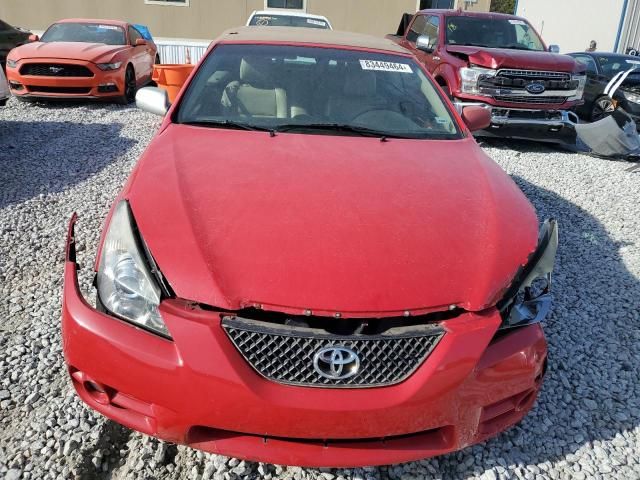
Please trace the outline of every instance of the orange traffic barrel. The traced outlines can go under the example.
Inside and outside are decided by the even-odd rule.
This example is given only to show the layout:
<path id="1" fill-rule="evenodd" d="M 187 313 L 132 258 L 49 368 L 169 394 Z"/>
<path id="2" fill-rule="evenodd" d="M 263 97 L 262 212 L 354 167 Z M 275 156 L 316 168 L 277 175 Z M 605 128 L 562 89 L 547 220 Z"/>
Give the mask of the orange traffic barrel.
<path id="1" fill-rule="evenodd" d="M 173 103 L 183 85 L 195 66 L 191 64 L 156 64 L 154 67 L 152 80 L 156 82 L 159 87 L 165 89 L 168 93 L 169 101 Z"/>

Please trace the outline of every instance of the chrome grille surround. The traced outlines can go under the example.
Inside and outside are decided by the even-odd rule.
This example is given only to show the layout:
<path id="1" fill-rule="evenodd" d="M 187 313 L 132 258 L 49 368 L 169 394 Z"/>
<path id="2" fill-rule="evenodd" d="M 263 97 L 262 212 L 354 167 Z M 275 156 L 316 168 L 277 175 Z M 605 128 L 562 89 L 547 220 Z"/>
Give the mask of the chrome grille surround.
<path id="1" fill-rule="evenodd" d="M 529 70 L 507 69 L 501 69 L 497 71 L 497 76 L 506 76 L 525 77 L 529 77 L 536 80 L 542 79 L 555 80 L 564 80 L 566 81 L 571 80 L 571 73 L 566 72 L 544 71 Z"/>
<path id="2" fill-rule="evenodd" d="M 267 379 L 288 385 L 331 388 L 368 388 L 392 385 L 404 381 L 423 363 L 444 335 L 444 330 L 438 325 L 429 324 L 406 327 L 396 327 L 377 335 L 354 334 L 350 335 L 336 335 L 321 329 L 283 325 L 225 315 L 222 322 L 222 327 L 236 348 L 254 370 Z M 360 368 L 357 374 L 349 378 L 336 380 L 323 377 L 316 372 L 313 363 L 315 353 L 321 349 L 329 346 L 343 346 L 356 352 L 360 360 Z"/>

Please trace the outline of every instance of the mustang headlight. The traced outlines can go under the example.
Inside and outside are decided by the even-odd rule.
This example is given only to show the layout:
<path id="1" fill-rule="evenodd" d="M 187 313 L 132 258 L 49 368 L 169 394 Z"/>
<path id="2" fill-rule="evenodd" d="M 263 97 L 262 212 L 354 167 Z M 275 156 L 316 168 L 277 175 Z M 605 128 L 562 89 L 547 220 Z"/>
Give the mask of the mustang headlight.
<path id="1" fill-rule="evenodd" d="M 553 270 L 558 243 L 558 226 L 556 220 L 546 220 L 540 230 L 538 246 L 524 267 L 520 268 L 504 297 L 497 305 L 503 317 L 503 323 L 501 328 L 508 328 L 537 323 L 543 320 L 549 312 L 552 300 L 551 289 L 551 275 Z"/>
<path id="2" fill-rule="evenodd" d="M 465 67 L 460 69 L 461 91 L 469 94 L 480 95 L 479 83 L 481 79 L 493 77 L 497 74 L 496 70 L 477 67 Z"/>
<path id="3" fill-rule="evenodd" d="M 6 64 L 7 67 L 12 68 L 16 68 L 18 64 L 19 60 L 17 60 L 7 59 Z"/>
<path id="4" fill-rule="evenodd" d="M 97 64 L 97 67 L 104 71 L 116 70 L 120 68 L 122 64 L 122 62 L 116 62 L 114 63 L 105 63 Z"/>
<path id="5" fill-rule="evenodd" d="M 134 221 L 127 201 L 121 201 L 116 207 L 107 230 L 102 250 L 96 279 L 99 298 L 103 306 L 110 312 L 141 327 L 166 337 L 170 336 L 158 309 L 161 297 L 161 291 L 150 269 L 139 241 L 134 232 Z"/>
<path id="6" fill-rule="evenodd" d="M 583 98 L 586 82 L 586 75 L 572 75 L 572 81 L 577 81 L 576 94 L 568 99 L 568 101 L 575 101 L 580 100 Z"/>
<path id="7" fill-rule="evenodd" d="M 626 91 L 623 90 L 622 93 L 626 100 L 631 103 L 640 104 L 640 96 L 639 94 Z"/>

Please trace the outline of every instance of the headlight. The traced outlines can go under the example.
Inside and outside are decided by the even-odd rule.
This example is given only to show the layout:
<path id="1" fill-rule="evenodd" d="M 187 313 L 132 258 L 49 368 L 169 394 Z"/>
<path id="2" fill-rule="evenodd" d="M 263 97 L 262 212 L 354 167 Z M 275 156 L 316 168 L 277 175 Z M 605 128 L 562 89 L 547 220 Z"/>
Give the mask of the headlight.
<path id="1" fill-rule="evenodd" d="M 633 103 L 640 104 L 640 96 L 639 94 L 626 91 L 622 90 L 623 95 L 628 102 Z"/>
<path id="2" fill-rule="evenodd" d="M 501 328 L 508 328 L 537 323 L 543 320 L 550 310 L 552 300 L 551 291 L 551 275 L 553 270 L 558 243 L 558 228 L 556 220 L 546 220 L 540 231 L 538 246 L 529 259 L 527 264 L 519 270 L 504 297 L 497 305 L 503 317 L 503 323 Z"/>
<path id="3" fill-rule="evenodd" d="M 97 64 L 97 67 L 103 71 L 116 70 L 120 68 L 122 64 L 122 62 L 116 62 L 114 63 L 107 63 Z"/>
<path id="4" fill-rule="evenodd" d="M 6 64 L 7 67 L 12 68 L 16 68 L 19 62 L 19 60 L 17 60 L 7 59 Z"/>
<path id="5" fill-rule="evenodd" d="M 568 98 L 568 101 L 573 101 L 582 100 L 584 92 L 586 83 L 586 75 L 572 75 L 572 81 L 577 81 L 578 83 L 575 96 Z"/>
<path id="6" fill-rule="evenodd" d="M 151 272 L 140 243 L 134 233 L 134 223 L 128 202 L 122 201 L 117 205 L 110 221 L 101 254 L 97 277 L 97 286 L 99 298 L 104 307 L 110 312 L 141 327 L 171 338 L 158 309 L 161 297 L 161 290 Z"/>
<path id="7" fill-rule="evenodd" d="M 473 94 L 477 95 L 481 94 L 478 84 L 481 79 L 493 77 L 496 75 L 497 71 L 495 70 L 477 67 L 472 67 L 468 68 L 460 68 L 461 91 L 465 93 Z"/>

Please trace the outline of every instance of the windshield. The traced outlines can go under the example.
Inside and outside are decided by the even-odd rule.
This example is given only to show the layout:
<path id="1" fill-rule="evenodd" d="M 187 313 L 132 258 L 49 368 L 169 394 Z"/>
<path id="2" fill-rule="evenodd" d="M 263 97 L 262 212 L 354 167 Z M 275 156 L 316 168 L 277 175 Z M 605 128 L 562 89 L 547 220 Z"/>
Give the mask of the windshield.
<path id="1" fill-rule="evenodd" d="M 251 19 L 249 25 L 254 26 L 276 26 L 301 27 L 323 29 L 328 29 L 330 28 L 327 22 L 323 20 L 314 18 L 287 15 L 269 14 L 256 14 Z"/>
<path id="2" fill-rule="evenodd" d="M 199 68 L 194 79 L 189 85 L 175 118 L 178 122 L 213 126 L 220 128 L 254 128 L 333 135 L 368 135 L 410 138 L 460 138 L 460 133 L 454 120 L 431 81 L 411 58 L 395 55 L 327 48 L 266 45 L 220 45 L 212 51 Z"/>
<path id="3" fill-rule="evenodd" d="M 640 69 L 640 58 L 620 56 L 598 56 L 597 59 L 602 71 L 605 76 L 612 77 L 621 71 L 625 71 L 633 69 Z M 634 76 L 640 74 L 640 71 L 632 72 Z"/>
<path id="4" fill-rule="evenodd" d="M 519 19 L 510 19 L 462 16 L 453 16 L 446 19 L 446 44 L 451 45 L 460 45 L 479 46 L 491 48 L 503 48 L 541 51 L 545 50 L 543 42 L 534 30 L 526 21 Z"/>
<path id="5" fill-rule="evenodd" d="M 51 25 L 41 38 L 41 42 L 72 42 L 95 43 L 101 43 L 109 45 L 125 45 L 126 42 L 124 29 L 118 26 L 112 25 L 85 23 L 59 23 Z"/>

